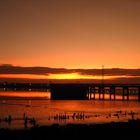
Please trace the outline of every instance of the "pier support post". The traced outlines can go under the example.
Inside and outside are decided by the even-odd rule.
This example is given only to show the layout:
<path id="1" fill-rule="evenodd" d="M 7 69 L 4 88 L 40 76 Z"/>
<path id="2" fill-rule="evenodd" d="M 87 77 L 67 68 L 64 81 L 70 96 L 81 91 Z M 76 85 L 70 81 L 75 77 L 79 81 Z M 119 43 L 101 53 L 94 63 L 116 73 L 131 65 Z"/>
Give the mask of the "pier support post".
<path id="1" fill-rule="evenodd" d="M 93 96 L 94 101 L 95 99 L 96 90 L 94 86 L 93 92 L 94 98 Z"/>
<path id="2" fill-rule="evenodd" d="M 99 96 L 99 101 L 101 98 L 101 88 L 100 86 L 98 90 Z"/>
<path id="3" fill-rule="evenodd" d="M 124 101 L 125 90 L 123 86 L 123 90 L 122 99 Z"/>
<path id="4" fill-rule="evenodd" d="M 102 87 L 103 99 L 104 101 L 105 97 L 105 89 L 106 88 Z"/>
<path id="5" fill-rule="evenodd" d="M 88 88 L 87 93 L 88 98 L 90 101 L 90 88 Z"/>
<path id="6" fill-rule="evenodd" d="M 116 92 L 115 94 L 116 90 L 114 86 L 113 90 L 114 94 L 114 102 L 116 99 Z"/>
<path id="7" fill-rule="evenodd" d="M 127 102 L 129 99 L 129 92 L 130 92 L 128 87 L 127 90 Z"/>
<path id="8" fill-rule="evenodd" d="M 91 91 L 89 94 L 89 100 L 91 100 Z"/>
<path id="9" fill-rule="evenodd" d="M 102 100 L 100 99 L 104 100 L 104 87 L 102 86 L 100 87 L 99 88 L 99 100 Z M 102 96 L 102 97 L 101 98 L 101 96 Z"/>
<path id="10" fill-rule="evenodd" d="M 123 96 L 122 100 L 124 101 L 125 100 L 125 96 L 127 96 L 127 100 L 129 100 L 129 91 L 128 87 L 123 87 Z"/>
<path id="11" fill-rule="evenodd" d="M 112 89 L 111 86 L 109 91 L 110 97 L 110 101 L 111 99 L 111 95 Z"/>
<path id="12" fill-rule="evenodd" d="M 138 89 L 138 101 L 140 101 L 140 86 Z"/>
<path id="13" fill-rule="evenodd" d="M 115 91 L 115 87 L 110 87 L 110 94 L 109 92 L 110 96 L 110 100 L 112 100 L 112 94 L 114 96 L 114 100 L 116 100 Z"/>

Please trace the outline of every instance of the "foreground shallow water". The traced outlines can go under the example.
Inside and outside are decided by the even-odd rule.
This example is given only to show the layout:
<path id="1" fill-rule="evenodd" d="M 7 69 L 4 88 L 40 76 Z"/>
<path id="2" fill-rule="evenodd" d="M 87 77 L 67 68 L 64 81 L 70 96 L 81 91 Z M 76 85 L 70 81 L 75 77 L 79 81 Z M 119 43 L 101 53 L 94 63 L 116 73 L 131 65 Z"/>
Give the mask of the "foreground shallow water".
<path id="1" fill-rule="evenodd" d="M 69 123 L 76 124 L 94 124 L 110 122 L 114 121 L 115 122 L 127 121 L 130 119 L 140 119 L 140 102 L 136 101 L 111 101 L 107 100 L 103 101 L 95 100 L 49 100 L 49 95 L 43 92 L 30 92 L 11 92 L 7 92 L 7 97 L 5 92 L 5 97 L 1 92 L 0 103 L 0 128 L 20 129 L 25 127 L 25 123 L 24 116 L 25 115 L 29 118 L 34 118 L 37 124 L 42 125 L 51 125 L 57 123 L 61 125 L 64 125 Z M 4 119 L 10 115 L 13 121 L 9 122 Z M 28 120 L 27 127 L 29 128 L 33 125 Z M 16 96 L 19 95 L 21 96 Z"/>

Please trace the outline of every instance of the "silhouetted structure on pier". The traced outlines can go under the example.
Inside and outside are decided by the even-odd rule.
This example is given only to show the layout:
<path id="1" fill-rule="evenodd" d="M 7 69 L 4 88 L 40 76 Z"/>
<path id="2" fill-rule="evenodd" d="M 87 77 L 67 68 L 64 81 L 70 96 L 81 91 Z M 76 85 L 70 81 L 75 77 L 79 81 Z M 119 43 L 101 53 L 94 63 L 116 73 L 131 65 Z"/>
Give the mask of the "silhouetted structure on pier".
<path id="1" fill-rule="evenodd" d="M 83 84 L 52 84 L 51 87 L 51 99 L 54 100 L 52 99 L 56 100 L 61 99 L 61 100 L 63 99 L 67 99 L 71 100 L 76 99 L 74 100 L 88 99 L 87 95 L 88 87 L 87 85 Z"/>

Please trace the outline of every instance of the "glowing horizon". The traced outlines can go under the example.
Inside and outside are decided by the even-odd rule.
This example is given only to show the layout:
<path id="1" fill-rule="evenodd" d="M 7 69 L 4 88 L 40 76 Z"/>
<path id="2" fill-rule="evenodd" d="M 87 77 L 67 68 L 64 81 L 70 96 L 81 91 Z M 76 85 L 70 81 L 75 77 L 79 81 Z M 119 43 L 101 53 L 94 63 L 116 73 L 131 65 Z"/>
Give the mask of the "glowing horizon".
<path id="1" fill-rule="evenodd" d="M 103 77 L 103 79 L 107 79 L 110 80 L 108 79 L 124 78 L 131 78 L 135 77 L 140 78 L 140 76 L 132 76 L 122 75 L 106 76 L 102 77 L 102 75 L 96 76 L 98 75 L 92 76 L 94 75 L 84 75 L 77 73 L 63 73 L 59 74 L 53 74 L 43 75 L 27 74 L 0 74 L 0 78 L 14 78 L 21 79 L 19 78 L 24 79 L 47 79 L 45 80 L 49 79 L 52 80 L 50 79 L 59 80 L 75 80 L 82 79 L 80 80 L 84 79 L 91 80 L 89 79 L 101 80 Z"/>

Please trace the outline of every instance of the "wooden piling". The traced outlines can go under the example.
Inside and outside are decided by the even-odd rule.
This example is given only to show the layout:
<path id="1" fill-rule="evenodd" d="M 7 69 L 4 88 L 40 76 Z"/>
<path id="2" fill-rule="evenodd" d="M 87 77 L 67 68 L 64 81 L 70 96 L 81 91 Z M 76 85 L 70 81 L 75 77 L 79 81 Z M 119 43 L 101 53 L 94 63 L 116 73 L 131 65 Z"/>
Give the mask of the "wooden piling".
<path id="1" fill-rule="evenodd" d="M 140 87 L 138 87 L 138 101 L 140 101 Z"/>
<path id="2" fill-rule="evenodd" d="M 112 94 L 114 96 L 114 100 L 116 100 L 115 93 L 115 87 L 110 87 L 110 94 L 109 92 L 110 96 L 110 100 L 112 100 Z"/>

